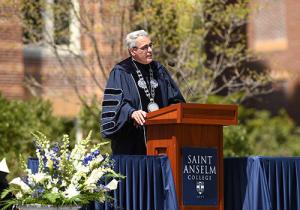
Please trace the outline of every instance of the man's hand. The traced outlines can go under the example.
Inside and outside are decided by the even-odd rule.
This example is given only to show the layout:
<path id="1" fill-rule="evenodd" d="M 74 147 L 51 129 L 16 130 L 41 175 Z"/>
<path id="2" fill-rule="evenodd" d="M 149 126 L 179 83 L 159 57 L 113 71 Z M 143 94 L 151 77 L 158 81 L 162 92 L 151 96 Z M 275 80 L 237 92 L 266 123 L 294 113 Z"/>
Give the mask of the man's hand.
<path id="1" fill-rule="evenodd" d="M 145 111 L 141 110 L 136 110 L 138 111 L 134 111 L 131 116 L 131 117 L 135 122 L 137 125 L 143 125 L 145 122 L 145 118 L 147 113 Z"/>

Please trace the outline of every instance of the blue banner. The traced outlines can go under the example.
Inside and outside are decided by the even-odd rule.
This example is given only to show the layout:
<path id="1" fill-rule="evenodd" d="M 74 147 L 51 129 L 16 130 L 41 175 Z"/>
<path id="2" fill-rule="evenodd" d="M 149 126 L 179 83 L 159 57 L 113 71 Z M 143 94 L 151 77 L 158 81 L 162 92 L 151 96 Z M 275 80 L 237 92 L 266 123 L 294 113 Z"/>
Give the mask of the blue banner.
<path id="1" fill-rule="evenodd" d="M 182 148 L 182 191 L 183 205 L 217 205 L 218 198 L 217 187 L 218 180 L 217 179 L 217 149 L 213 148 Z"/>

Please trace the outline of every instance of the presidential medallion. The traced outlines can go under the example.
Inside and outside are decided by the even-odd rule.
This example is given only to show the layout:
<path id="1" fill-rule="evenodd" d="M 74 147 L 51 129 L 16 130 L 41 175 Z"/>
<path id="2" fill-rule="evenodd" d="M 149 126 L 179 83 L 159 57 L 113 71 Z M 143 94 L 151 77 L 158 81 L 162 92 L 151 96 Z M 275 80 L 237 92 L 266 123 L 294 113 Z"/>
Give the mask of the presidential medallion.
<path id="1" fill-rule="evenodd" d="M 147 107 L 148 111 L 151 112 L 158 110 L 159 108 L 158 104 L 154 102 L 150 102 Z"/>

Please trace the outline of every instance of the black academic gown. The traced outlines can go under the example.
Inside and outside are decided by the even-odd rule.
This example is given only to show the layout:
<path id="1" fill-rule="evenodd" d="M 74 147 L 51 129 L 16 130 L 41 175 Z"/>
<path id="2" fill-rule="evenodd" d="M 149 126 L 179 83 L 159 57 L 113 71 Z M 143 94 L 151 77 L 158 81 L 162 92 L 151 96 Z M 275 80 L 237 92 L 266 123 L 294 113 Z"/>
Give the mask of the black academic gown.
<path id="1" fill-rule="evenodd" d="M 142 109 L 147 112 L 145 104 L 148 104 L 147 98 L 143 90 L 137 86 L 136 82 L 138 78 L 136 73 L 136 69 L 130 56 L 129 57 L 116 65 L 111 72 L 104 92 L 104 96 L 102 105 L 101 124 L 101 132 L 103 137 L 106 138 L 111 139 L 111 145 L 113 154 L 124 154 L 139 155 L 146 154 L 146 133 L 144 125 L 136 127 L 131 117 L 133 111 Z M 157 81 L 159 86 L 158 91 L 160 92 L 156 94 L 155 101 L 159 106 L 161 108 L 175 103 L 184 102 L 185 101 L 180 91 L 175 83 L 170 76 L 165 67 L 153 60 L 150 64 L 153 71 L 154 77 Z"/>

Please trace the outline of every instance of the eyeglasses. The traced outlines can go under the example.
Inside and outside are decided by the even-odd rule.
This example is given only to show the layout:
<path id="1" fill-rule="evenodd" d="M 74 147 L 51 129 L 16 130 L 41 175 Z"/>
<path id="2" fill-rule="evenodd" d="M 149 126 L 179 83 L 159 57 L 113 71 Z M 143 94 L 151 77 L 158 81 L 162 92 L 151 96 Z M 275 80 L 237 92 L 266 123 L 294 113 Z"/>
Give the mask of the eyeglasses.
<path id="1" fill-rule="evenodd" d="M 149 49 L 149 46 L 152 50 L 153 44 L 154 43 L 150 43 L 148 44 L 143 46 L 139 48 L 138 47 L 134 47 L 135 49 L 139 49 L 145 51 Z"/>

